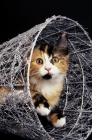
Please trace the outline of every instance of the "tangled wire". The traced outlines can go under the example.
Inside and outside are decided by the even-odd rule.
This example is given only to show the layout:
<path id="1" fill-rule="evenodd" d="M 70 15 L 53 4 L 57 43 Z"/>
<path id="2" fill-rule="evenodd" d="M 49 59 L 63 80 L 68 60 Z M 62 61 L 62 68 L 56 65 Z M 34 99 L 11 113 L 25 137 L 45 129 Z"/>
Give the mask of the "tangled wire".
<path id="1" fill-rule="evenodd" d="M 0 104 L 0 131 L 17 135 L 27 139 L 38 140 L 78 140 L 86 140 L 92 131 L 92 125 L 91 127 L 92 121 L 92 42 L 86 31 L 84 29 L 80 24 L 73 20 L 65 17 L 59 16 L 54 16 L 47 19 L 44 23 L 37 25 L 28 31 L 24 33 L 20 34 L 16 37 L 0 45 L 0 87 L 4 87 L 8 89 L 12 92 L 12 95 L 6 95 L 0 94 L 0 98 L 3 98 L 4 102 Z M 63 31 L 67 33 L 70 45 L 69 49 L 70 53 L 70 62 L 69 60 L 70 65 L 65 82 L 64 89 L 59 105 L 60 109 L 62 110 L 66 117 L 67 122 L 65 126 L 61 128 L 55 128 L 51 126 L 47 123 L 46 125 L 42 124 L 36 112 L 30 96 L 29 83 L 29 70 L 31 63 L 27 64 L 23 64 L 24 61 L 28 52 L 31 52 L 30 59 L 30 63 L 34 47 L 37 42 L 41 43 L 46 42 L 48 43 L 59 38 L 58 37 Z M 15 85 L 20 86 L 17 82 L 17 78 L 19 80 L 21 79 L 21 86 L 25 86 L 24 87 L 24 91 L 16 95 Z M 28 70 L 26 76 L 27 81 L 23 80 L 23 75 L 25 75 L 25 69 L 28 64 Z M 28 40 L 32 40 L 32 42 L 27 44 Z M 18 78 L 20 74 L 20 79 Z"/>

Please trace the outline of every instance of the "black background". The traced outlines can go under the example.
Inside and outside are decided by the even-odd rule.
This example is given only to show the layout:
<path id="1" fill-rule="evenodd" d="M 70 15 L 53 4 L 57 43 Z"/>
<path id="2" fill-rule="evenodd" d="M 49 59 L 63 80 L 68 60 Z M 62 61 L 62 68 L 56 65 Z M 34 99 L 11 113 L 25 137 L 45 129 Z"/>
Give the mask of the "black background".
<path id="1" fill-rule="evenodd" d="M 6 41 L 7 41 L 21 33 L 22 33 L 28 30 L 34 26 L 45 21 L 45 19 L 52 16 L 53 15 L 58 15 L 65 16 L 79 22 L 89 34 L 89 35 L 92 39 L 92 4 L 91 0 L 70 0 L 71 1 L 65 0 L 0 0 L 0 44 Z"/>
<path id="2" fill-rule="evenodd" d="M 88 33 L 91 39 L 92 39 L 92 4 L 91 0 L 69 0 L 0 0 L 0 44 L 11 39 L 19 34 L 23 33 L 32 28 L 32 27 L 45 21 L 45 19 L 50 17 L 54 15 L 58 15 L 65 16 L 74 20 L 81 24 Z M 4 137 L 1 139 L 11 138 L 9 137 L 14 138 L 14 136 L 10 135 L 0 134 L 0 140 L 2 135 Z M 91 136 L 90 137 L 88 140 L 92 140 Z M 16 137 L 17 139 L 19 138 L 17 137 Z M 21 140 L 21 138 L 19 139 Z"/>

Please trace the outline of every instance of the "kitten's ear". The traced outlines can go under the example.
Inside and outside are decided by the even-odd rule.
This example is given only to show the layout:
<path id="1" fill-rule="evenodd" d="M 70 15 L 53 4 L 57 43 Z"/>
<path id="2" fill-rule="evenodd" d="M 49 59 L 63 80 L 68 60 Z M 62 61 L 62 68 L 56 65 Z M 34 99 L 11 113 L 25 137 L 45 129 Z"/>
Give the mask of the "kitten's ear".
<path id="1" fill-rule="evenodd" d="M 57 48 L 57 51 L 60 51 L 62 54 L 67 55 L 68 55 L 68 39 L 66 34 L 64 32 L 60 37 L 57 42 L 57 46 L 56 44 Z"/>

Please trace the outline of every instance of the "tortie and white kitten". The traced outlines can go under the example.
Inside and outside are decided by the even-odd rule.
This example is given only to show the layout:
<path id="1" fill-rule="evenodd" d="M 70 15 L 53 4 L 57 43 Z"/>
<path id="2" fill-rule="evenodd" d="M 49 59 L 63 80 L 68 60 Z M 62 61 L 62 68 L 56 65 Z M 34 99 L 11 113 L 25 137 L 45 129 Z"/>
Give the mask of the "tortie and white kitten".
<path id="1" fill-rule="evenodd" d="M 60 38 L 55 42 L 57 43 L 41 44 L 37 44 L 34 49 L 31 61 L 30 70 L 30 93 L 36 110 L 38 114 L 42 115 L 40 116 L 45 116 L 49 122 L 51 122 L 53 126 L 57 127 L 61 127 L 66 124 L 66 119 L 61 112 L 57 106 L 58 106 L 59 100 L 64 86 L 64 82 L 68 68 L 69 64 L 68 59 L 69 59 L 68 48 L 68 41 L 65 33 L 60 36 Z M 1 87 L 0 90 L 1 90 L 0 94 L 2 92 L 8 92 L 5 88 Z M 29 59 L 29 57 L 26 58 Z"/>

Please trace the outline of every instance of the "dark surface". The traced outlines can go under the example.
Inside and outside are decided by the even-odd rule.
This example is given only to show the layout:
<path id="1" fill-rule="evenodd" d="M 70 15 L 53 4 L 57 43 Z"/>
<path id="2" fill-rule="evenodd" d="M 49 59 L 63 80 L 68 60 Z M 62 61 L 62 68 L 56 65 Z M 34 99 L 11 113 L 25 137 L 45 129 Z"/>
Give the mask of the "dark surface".
<path id="1" fill-rule="evenodd" d="M 70 0 L 72 1 L 63 0 L 65 1 L 59 0 L 8 0 L 1 0 L 0 3 L 0 44 L 11 39 L 19 34 L 23 33 L 32 28 L 32 27 L 45 21 L 45 19 L 54 15 L 58 15 L 65 16 L 72 19 L 76 21 L 83 26 L 86 31 L 88 32 L 90 37 L 92 38 L 92 1 L 78 1 Z M 9 139 L 11 138 L 12 139 L 14 138 L 22 140 L 22 138 L 13 135 L 0 133 L 0 140 Z M 92 139 L 91 135 L 88 140 L 92 140 Z"/>
<path id="2" fill-rule="evenodd" d="M 21 137 L 10 134 L 8 134 L 0 133 L 0 140 L 15 139 L 18 140 L 27 140 Z M 92 140 L 92 137 L 91 134 L 87 140 Z M 31 139 L 30 138 L 30 140 L 31 140 Z"/>

